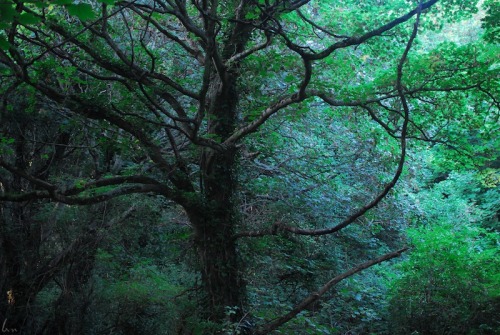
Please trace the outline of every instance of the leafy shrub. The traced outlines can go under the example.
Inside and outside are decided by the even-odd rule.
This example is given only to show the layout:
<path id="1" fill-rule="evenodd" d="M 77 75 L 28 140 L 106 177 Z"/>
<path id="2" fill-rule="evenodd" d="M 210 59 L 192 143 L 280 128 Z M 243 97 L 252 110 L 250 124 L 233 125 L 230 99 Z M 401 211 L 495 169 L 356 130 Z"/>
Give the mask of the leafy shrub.
<path id="1" fill-rule="evenodd" d="M 430 227 L 424 227 L 409 230 L 409 235 L 414 247 L 408 259 L 401 264 L 402 274 L 392 283 L 389 309 L 392 329 L 391 334 L 500 334 L 500 317 L 498 313 L 500 306 L 500 261 L 498 249 L 498 235 L 469 224 L 462 225 L 449 223 L 443 223 Z"/>

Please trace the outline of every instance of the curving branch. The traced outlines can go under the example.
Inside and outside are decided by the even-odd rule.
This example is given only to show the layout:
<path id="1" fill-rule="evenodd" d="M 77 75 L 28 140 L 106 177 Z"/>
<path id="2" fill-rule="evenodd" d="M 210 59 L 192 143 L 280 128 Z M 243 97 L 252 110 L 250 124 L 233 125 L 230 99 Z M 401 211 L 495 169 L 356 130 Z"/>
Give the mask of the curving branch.
<path id="1" fill-rule="evenodd" d="M 171 193 L 169 189 L 160 185 L 155 185 L 148 184 L 144 185 L 126 185 L 103 193 L 85 196 L 67 196 L 56 191 L 51 192 L 47 191 L 35 191 L 19 194 L 7 193 L 9 192 L 0 193 L 0 201 L 23 202 L 23 201 L 43 199 L 49 199 L 66 204 L 73 205 L 88 205 L 95 204 L 113 199 L 127 194 L 146 193 L 153 193 L 165 195 L 170 197 Z"/>
<path id="2" fill-rule="evenodd" d="M 352 46 L 359 45 L 376 36 L 379 36 L 401 24 L 409 20 L 415 15 L 419 15 L 422 11 L 430 8 L 440 0 L 431 0 L 424 3 L 420 3 L 416 8 L 406 14 L 391 21 L 358 37 L 350 37 L 333 44 L 324 50 L 318 53 L 306 53 L 303 48 L 293 43 L 285 36 L 281 34 L 285 39 L 289 48 L 299 53 L 308 59 L 313 60 L 317 60 L 326 58 L 336 50 Z"/>
<path id="3" fill-rule="evenodd" d="M 317 236 L 331 234 L 336 232 L 350 225 L 367 212 L 378 205 L 388 194 L 394 187 L 402 174 L 406 156 L 406 146 L 408 127 L 410 120 L 410 111 L 406 97 L 406 93 L 402 84 L 403 71 L 403 67 L 410 49 L 417 34 L 421 7 L 419 9 L 412 33 L 397 66 L 397 81 L 396 85 L 399 97 L 402 103 L 404 119 L 401 132 L 400 141 L 400 157 L 396 171 L 392 179 L 374 199 L 364 206 L 359 209 L 340 223 L 332 227 L 323 229 L 306 229 L 280 224 L 275 224 L 268 230 L 259 231 L 254 233 L 248 232 L 241 236 L 252 237 L 277 234 L 278 230 L 286 231 L 300 235 Z M 323 101 L 329 101 L 334 102 L 324 97 Z"/>
<path id="4" fill-rule="evenodd" d="M 48 191 L 54 191 L 58 188 L 56 186 L 45 181 L 30 175 L 26 172 L 19 169 L 14 166 L 11 165 L 4 161 L 5 160 L 0 159 L 0 167 L 1 167 L 15 175 L 16 175 L 29 181 L 35 185 L 44 189 Z"/>
<path id="5" fill-rule="evenodd" d="M 304 100 L 311 97 L 318 97 L 332 107 L 364 107 L 370 104 L 379 103 L 383 101 L 400 97 L 399 92 L 390 92 L 367 99 L 361 100 L 339 100 L 332 97 L 330 93 L 314 89 L 304 89 L 303 96 L 300 97 L 296 94 L 282 99 L 262 111 L 260 117 L 235 131 L 224 143 L 226 145 L 232 145 L 250 133 L 256 132 L 261 125 L 264 124 L 267 119 L 281 110 L 291 105 L 302 102 Z M 477 83 L 469 85 L 452 87 L 420 87 L 404 90 L 405 100 L 407 95 L 413 95 L 422 92 L 441 92 L 464 91 L 480 87 Z M 301 87 L 307 87 L 307 81 L 303 80 Z"/>
<path id="6" fill-rule="evenodd" d="M 42 189 L 25 192 L 15 193 L 2 190 L 0 194 L 0 201 L 20 202 L 39 199 L 50 199 L 67 204 L 82 205 L 93 204 L 109 200 L 113 198 L 128 194 L 137 193 L 147 193 L 151 192 L 163 195 L 172 199 L 178 197 L 172 189 L 149 177 L 140 175 L 126 176 L 117 176 L 89 182 L 67 188 L 56 185 L 35 177 L 13 166 L 0 159 L 0 166 L 11 173 L 29 181 L 34 185 Z M 102 187 L 118 186 L 117 187 L 105 192 L 98 190 Z M 82 194 L 86 195 L 80 196 Z"/>
<path id="7" fill-rule="evenodd" d="M 302 57 L 304 65 L 304 70 L 305 70 L 303 79 L 299 86 L 298 96 L 298 100 L 301 101 L 305 99 L 307 97 L 306 90 L 311 80 L 312 76 L 312 61 L 311 61 L 304 57 Z"/>
<path id="8" fill-rule="evenodd" d="M 350 38 L 349 36 L 339 35 L 332 32 L 325 28 L 320 26 L 311 20 L 306 17 L 305 16 L 300 10 L 298 10 L 296 11 L 299 17 L 314 28 L 315 28 L 329 36 L 336 38 Z"/>
<path id="9" fill-rule="evenodd" d="M 417 34 L 421 8 L 419 5 L 416 21 L 412 33 L 397 67 L 397 81 L 396 85 L 399 97 L 401 101 L 404 112 L 404 121 L 402 126 L 400 142 L 401 149 L 400 153 L 400 157 L 396 171 L 392 179 L 376 197 L 370 202 L 361 208 L 342 222 L 331 228 L 319 229 L 303 229 L 295 227 L 283 226 L 282 229 L 297 234 L 315 236 L 330 234 L 342 229 L 354 222 L 368 211 L 378 205 L 387 195 L 396 184 L 402 173 L 406 156 L 406 138 L 408 129 L 408 125 L 410 121 L 410 110 L 407 101 L 402 83 L 403 71 L 403 66 L 415 38 Z"/>
<path id="10" fill-rule="evenodd" d="M 355 267 L 333 278 L 315 292 L 312 293 L 304 299 L 289 312 L 284 315 L 279 317 L 273 321 L 266 324 L 258 329 L 256 333 L 258 335 L 268 334 L 294 318 L 301 312 L 313 303 L 317 301 L 334 286 L 343 280 L 352 276 L 355 274 L 360 272 L 375 265 L 394 258 L 401 256 L 402 253 L 409 249 L 406 247 L 396 251 L 388 253 L 375 259 L 366 262 L 358 265 Z"/>
<path id="11" fill-rule="evenodd" d="M 226 146 L 231 146 L 241 139 L 245 136 L 258 130 L 259 127 L 270 117 L 286 107 L 299 102 L 303 100 L 296 95 L 293 95 L 288 97 L 280 99 L 280 100 L 271 106 L 262 111 L 260 117 L 251 122 L 239 129 L 235 131 L 232 135 L 227 138 L 223 144 Z"/>
<path id="12" fill-rule="evenodd" d="M 271 45 L 272 37 L 269 33 L 266 33 L 266 41 L 260 44 L 258 44 L 251 48 L 234 55 L 226 61 L 225 66 L 228 67 L 233 63 L 239 62 L 240 61 L 256 52 L 264 49 Z"/>

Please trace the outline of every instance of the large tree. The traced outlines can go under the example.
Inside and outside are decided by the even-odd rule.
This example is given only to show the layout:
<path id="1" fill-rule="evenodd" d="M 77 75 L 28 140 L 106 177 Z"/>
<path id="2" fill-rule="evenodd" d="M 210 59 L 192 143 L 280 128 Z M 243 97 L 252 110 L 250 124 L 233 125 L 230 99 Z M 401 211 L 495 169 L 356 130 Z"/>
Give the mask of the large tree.
<path id="1" fill-rule="evenodd" d="M 238 239 L 283 234 L 318 236 L 332 234 L 352 224 L 376 206 L 391 192 L 403 172 L 409 138 L 466 151 L 470 141 L 461 137 L 467 127 L 474 128 L 480 118 L 488 125 L 497 109 L 494 57 L 487 47 L 446 45 L 434 52 L 432 42 L 420 47 L 422 53 L 412 56 L 411 49 L 418 41 L 417 32 L 438 29 L 441 21 L 457 21 L 476 11 L 476 1 L 381 1 L 357 4 L 348 0 L 329 3 L 306 0 L 176 1 L 102 1 L 76 4 L 65 0 L 48 3 L 12 1 L 1 5 L 0 64 L 4 121 L 16 113 L 25 113 L 20 124 L 29 129 L 29 120 L 49 112 L 52 124 L 46 132 L 31 138 L 37 145 L 29 144 L 28 131 L 2 125 L 0 200 L 19 203 L 53 201 L 71 205 L 93 205 L 132 193 L 155 194 L 181 205 L 189 219 L 204 289 L 206 317 L 220 323 L 226 318 L 225 307 L 237 308 L 232 321 L 237 322 L 245 313 L 246 300 L 245 285 L 237 245 Z M 282 118 L 290 126 L 301 128 L 301 115 L 314 108 L 335 117 L 352 115 L 366 126 L 365 131 L 377 141 L 383 129 L 392 149 L 393 175 L 364 203 L 327 227 L 304 227 L 277 221 L 265 227 L 242 226 L 238 178 L 241 160 L 251 160 L 260 153 L 248 151 L 248 146 L 269 122 Z M 359 265 L 331 280 L 283 316 L 257 330 L 260 334 L 272 331 L 305 309 L 339 281 L 374 264 L 399 256 L 404 248 Z M 27 302 L 31 292 L 15 283 L 17 267 L 12 267 L 12 241 L 2 235 L 1 245 L 5 253 L 2 266 L 10 281 L 2 282 L 2 293 L 7 291 Z M 88 155 L 87 162 L 78 170 L 64 168 L 67 163 Z M 13 313 L 11 305 L 2 302 L 2 313 Z M 3 221 L 1 231 L 7 231 L 13 222 Z"/>

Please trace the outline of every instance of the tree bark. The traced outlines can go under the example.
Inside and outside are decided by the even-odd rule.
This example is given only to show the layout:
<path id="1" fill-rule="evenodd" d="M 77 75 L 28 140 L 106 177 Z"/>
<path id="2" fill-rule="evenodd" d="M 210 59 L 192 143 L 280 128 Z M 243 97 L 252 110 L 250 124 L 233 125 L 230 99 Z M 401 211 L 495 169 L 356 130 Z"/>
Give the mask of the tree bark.
<path id="1" fill-rule="evenodd" d="M 225 321 L 238 322 L 243 314 L 245 302 L 245 286 L 241 273 L 241 264 L 238 259 L 234 235 L 234 231 L 238 218 L 235 196 L 235 182 L 232 171 L 235 164 L 235 152 L 212 153 L 213 163 L 205 170 L 203 180 L 204 192 L 197 195 L 197 200 L 185 209 L 194 228 L 194 239 L 204 293 L 204 309 L 208 313 L 204 316 L 209 320 L 219 324 Z M 232 308 L 232 314 L 226 313 L 226 308 Z"/>
<path id="2" fill-rule="evenodd" d="M 200 189 L 197 202 L 185 207 L 195 231 L 194 237 L 206 300 L 208 314 L 209 319 L 219 324 L 225 320 L 237 322 L 242 318 L 245 302 L 245 285 L 241 275 L 241 264 L 238 259 L 234 235 L 235 227 L 239 219 L 236 190 L 237 186 L 236 174 L 238 157 L 237 149 L 233 146 L 232 147 L 205 148 L 200 158 Z M 207 112 L 209 121 L 207 132 L 223 142 L 235 129 L 237 117 L 238 91 L 237 86 L 237 75 L 230 69 L 224 73 L 213 72 L 211 77 L 209 90 L 207 96 L 208 105 Z M 231 314 L 226 313 L 226 308 L 232 308 Z"/>
<path id="3" fill-rule="evenodd" d="M 235 193 L 236 183 L 234 176 L 234 171 L 236 163 L 236 150 L 228 150 L 220 153 L 207 152 L 204 159 L 206 163 L 202 178 L 203 190 L 197 203 L 187 209 L 188 216 L 195 230 L 195 243 L 206 299 L 207 309 L 209 313 L 209 319 L 219 323 L 226 318 L 225 307 L 237 308 L 235 313 L 231 315 L 231 321 L 236 321 L 242 314 L 245 302 L 245 286 L 241 276 L 241 265 L 238 260 L 234 234 L 235 225 L 238 221 L 237 202 Z"/>
<path id="4" fill-rule="evenodd" d="M 233 315 L 232 321 L 236 321 L 237 315 L 241 315 L 244 306 L 245 298 L 245 290 L 241 275 L 233 234 L 234 220 L 229 216 L 232 216 L 231 210 L 222 208 L 217 205 L 207 208 L 208 212 L 202 216 L 195 216 L 191 215 L 191 221 L 196 228 L 195 237 L 195 241 L 204 289 L 205 294 L 206 308 L 209 313 L 208 318 L 218 323 L 226 318 L 225 307 L 237 308 L 237 313 Z"/>
<path id="5" fill-rule="evenodd" d="M 232 322 L 241 321 L 245 303 L 245 285 L 241 274 L 242 265 L 238 260 L 234 233 L 236 224 L 239 220 L 236 190 L 237 186 L 236 174 L 238 157 L 237 149 L 233 146 L 222 146 L 218 148 L 205 148 L 200 158 L 200 192 L 196 203 L 184 206 L 195 231 L 195 241 L 205 294 L 209 319 L 218 323 L 228 319 Z M 222 143 L 235 131 L 238 114 L 238 70 L 239 63 L 235 62 L 232 67 L 212 68 L 207 95 L 208 134 L 215 137 Z M 227 60 L 235 53 L 240 52 L 249 39 L 252 27 L 238 22 L 231 30 L 222 51 L 222 59 Z M 226 308 L 233 308 L 232 313 L 226 314 Z"/>

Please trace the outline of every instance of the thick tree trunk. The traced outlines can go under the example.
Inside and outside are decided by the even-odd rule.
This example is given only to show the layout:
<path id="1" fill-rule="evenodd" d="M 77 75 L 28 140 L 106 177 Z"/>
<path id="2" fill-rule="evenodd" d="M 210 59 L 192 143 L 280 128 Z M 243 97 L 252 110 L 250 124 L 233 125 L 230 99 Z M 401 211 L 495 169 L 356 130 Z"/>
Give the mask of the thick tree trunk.
<path id="1" fill-rule="evenodd" d="M 228 319 L 233 322 L 240 322 L 243 315 L 246 297 L 245 284 L 242 278 L 242 265 L 239 261 L 234 236 L 235 227 L 239 219 L 236 189 L 237 148 L 219 147 L 221 148 L 205 148 L 200 159 L 200 193 L 195 201 L 184 207 L 195 230 L 195 241 L 206 298 L 206 302 L 210 320 L 219 323 Z M 206 96 L 208 128 L 207 133 L 215 138 L 221 143 L 231 135 L 235 129 L 238 117 L 238 91 L 239 62 L 233 62 L 229 67 L 225 62 L 235 54 L 242 52 L 250 37 L 253 26 L 243 23 L 237 23 L 227 30 L 227 39 L 221 49 L 222 61 L 217 68 L 208 65 L 211 71 L 210 82 Z M 216 45 L 207 47 L 214 53 L 218 52 Z M 232 308 L 230 315 L 226 313 L 226 308 Z M 246 12 L 240 8 L 242 16 Z M 246 2 L 237 2 L 246 6 Z"/>
<path id="2" fill-rule="evenodd" d="M 207 307 L 210 312 L 209 318 L 215 322 L 219 322 L 225 319 L 225 307 L 237 308 L 240 313 L 244 304 L 244 286 L 241 278 L 235 245 L 233 237 L 233 221 L 223 219 L 229 213 L 222 213 L 220 209 L 214 208 L 214 212 L 202 218 L 196 218 L 198 228 L 196 232 L 195 241 L 200 264 L 202 279 L 205 290 Z"/>
<path id="3" fill-rule="evenodd" d="M 200 167 L 201 187 L 198 203 L 186 209 L 195 230 L 195 240 L 203 283 L 205 290 L 207 307 L 210 312 L 209 318 L 218 323 L 227 320 L 226 308 L 235 308 L 230 318 L 232 322 L 237 322 L 241 316 L 245 302 L 245 286 L 241 276 L 241 271 L 234 238 L 234 230 L 239 218 L 236 191 L 236 180 L 237 152 L 236 148 L 224 148 L 218 149 L 206 148 L 202 154 Z M 210 119 L 208 132 L 223 140 L 229 136 L 235 128 L 237 101 L 236 78 L 228 74 L 223 83 L 218 74 L 214 73 L 210 90 L 210 97 L 211 105 L 209 109 Z"/>
<path id="4" fill-rule="evenodd" d="M 207 309 L 211 320 L 219 323 L 226 318 L 225 308 L 236 308 L 236 313 L 232 314 L 232 321 L 236 321 L 241 316 L 245 301 L 245 290 L 244 283 L 241 277 L 241 271 L 234 238 L 234 229 L 238 219 L 237 208 L 235 198 L 235 181 L 233 175 L 235 160 L 235 151 L 220 153 L 206 153 L 211 156 L 208 160 L 212 162 L 205 170 L 203 181 L 204 189 L 200 202 L 197 206 L 187 209 L 189 217 L 195 229 L 195 241 L 206 298 Z"/>

